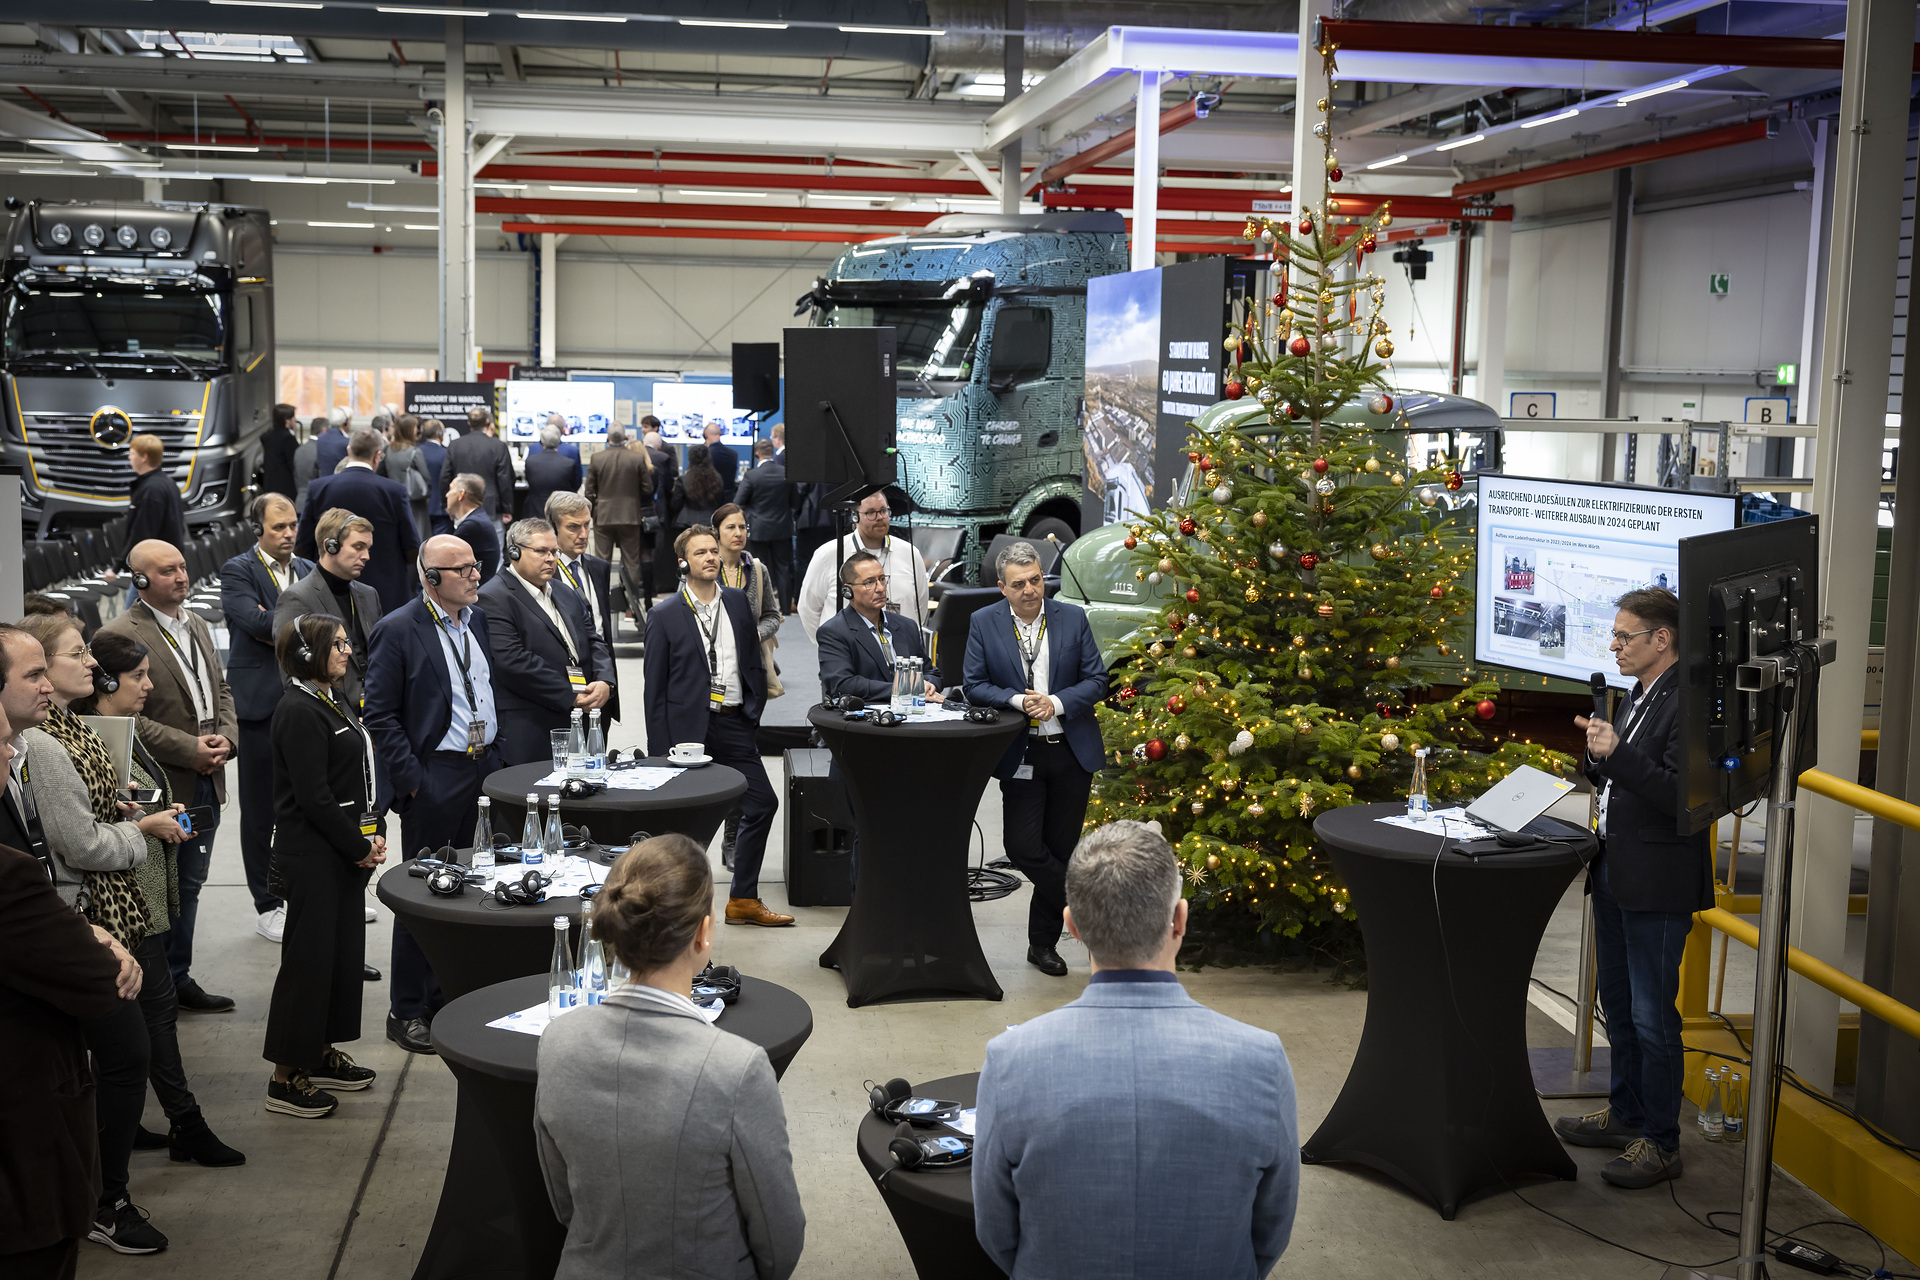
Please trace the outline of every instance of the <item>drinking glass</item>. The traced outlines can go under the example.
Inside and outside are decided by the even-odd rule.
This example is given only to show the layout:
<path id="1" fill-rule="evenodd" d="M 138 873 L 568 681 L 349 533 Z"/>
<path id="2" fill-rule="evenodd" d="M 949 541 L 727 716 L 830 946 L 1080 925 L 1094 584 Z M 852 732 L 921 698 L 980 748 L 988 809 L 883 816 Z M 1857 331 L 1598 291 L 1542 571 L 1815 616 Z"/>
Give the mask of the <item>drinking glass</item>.
<path id="1" fill-rule="evenodd" d="M 553 771 L 563 777 L 567 776 L 569 762 L 570 728 L 550 730 L 550 743 Z"/>

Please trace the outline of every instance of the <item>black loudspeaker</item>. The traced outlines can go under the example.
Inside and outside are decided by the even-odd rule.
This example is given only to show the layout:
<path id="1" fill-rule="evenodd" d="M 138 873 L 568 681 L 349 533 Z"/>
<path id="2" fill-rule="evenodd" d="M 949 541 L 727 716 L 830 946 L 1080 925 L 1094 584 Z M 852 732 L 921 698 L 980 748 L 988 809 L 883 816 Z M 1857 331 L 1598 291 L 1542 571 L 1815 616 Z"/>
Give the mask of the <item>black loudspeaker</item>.
<path id="1" fill-rule="evenodd" d="M 785 752 L 787 784 L 784 874 L 789 904 L 804 906 L 846 906 L 852 902 L 851 861 L 854 826 L 844 780 L 830 776 L 831 753 L 823 749 L 795 749 Z"/>
<path id="2" fill-rule="evenodd" d="M 779 381 L 779 364 L 780 348 L 778 343 L 737 343 L 732 343 L 732 373 L 733 407 L 755 413 L 770 413 L 780 408 Z"/>
<path id="3" fill-rule="evenodd" d="M 897 478 L 895 448 L 897 415 L 894 329 L 890 327 L 861 328 L 811 327 L 785 329 L 785 410 L 788 480 L 798 482 L 894 484 Z"/>

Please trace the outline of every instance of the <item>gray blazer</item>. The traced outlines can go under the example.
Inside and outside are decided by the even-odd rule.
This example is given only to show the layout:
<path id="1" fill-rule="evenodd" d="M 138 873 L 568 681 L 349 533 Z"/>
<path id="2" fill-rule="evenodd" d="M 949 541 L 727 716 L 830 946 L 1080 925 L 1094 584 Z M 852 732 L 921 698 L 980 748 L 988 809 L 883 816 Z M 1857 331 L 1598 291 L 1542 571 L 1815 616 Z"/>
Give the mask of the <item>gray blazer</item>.
<path id="1" fill-rule="evenodd" d="M 796 1185 L 780 1093 L 765 1050 L 704 1021 L 695 1011 L 677 1012 L 647 997 L 620 989 L 601 1006 L 571 1011 L 548 1027 L 539 1046 L 535 1138 L 551 1201 L 568 1234 L 555 1280 L 643 1280 L 653 1276 L 784 1280 L 796 1269 L 806 1225 Z"/>
<path id="2" fill-rule="evenodd" d="M 1078 1000 L 1004 1032 L 989 1043 L 978 1089 L 977 1142 L 971 1176 L 977 1237 L 986 1253 L 1014 1280 L 1085 1276 L 1114 1280 L 1257 1280 L 1273 1267 L 1289 1241 L 1300 1180 L 1295 1095 L 1289 1063 L 1277 1037 L 1210 1010 L 1190 998 L 1178 983 L 1091 983 Z"/>
<path id="3" fill-rule="evenodd" d="M 73 906 L 83 882 L 81 872 L 123 870 L 138 866 L 147 856 L 146 838 L 134 822 L 100 823 L 95 818 L 88 786 L 80 776 L 66 747 L 38 727 L 25 730 L 26 768 L 48 849 L 59 863 L 55 883 L 62 900 Z"/>
<path id="4" fill-rule="evenodd" d="M 310 613 L 327 614 L 347 623 L 348 637 L 353 642 L 355 651 L 340 685 L 341 694 L 356 708 L 360 705 L 363 692 L 363 671 L 368 659 L 368 642 L 374 628 L 384 615 L 380 596 L 372 586 L 355 580 L 350 589 L 358 626 L 341 617 L 336 599 L 318 568 L 281 593 L 275 608 L 273 623 L 275 639 L 289 620 Z"/>

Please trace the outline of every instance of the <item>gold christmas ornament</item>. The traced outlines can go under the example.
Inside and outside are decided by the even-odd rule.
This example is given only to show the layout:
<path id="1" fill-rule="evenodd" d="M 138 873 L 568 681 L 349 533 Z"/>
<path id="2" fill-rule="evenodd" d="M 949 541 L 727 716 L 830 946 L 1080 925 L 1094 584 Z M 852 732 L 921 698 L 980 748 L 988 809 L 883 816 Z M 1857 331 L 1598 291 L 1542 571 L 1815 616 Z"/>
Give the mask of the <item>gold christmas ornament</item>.
<path id="1" fill-rule="evenodd" d="M 1256 818 L 1262 816 L 1265 812 L 1264 806 L 1257 801 L 1248 804 L 1246 811 L 1248 815 Z"/>
<path id="2" fill-rule="evenodd" d="M 1385 661 L 1385 665 L 1390 669 L 1398 669 L 1401 665 L 1401 659 L 1396 655 L 1390 655 Z"/>
<path id="3" fill-rule="evenodd" d="M 1155 642 L 1150 646 L 1149 651 L 1150 656 L 1157 658 L 1161 657 L 1165 651 L 1164 647 L 1160 642 Z"/>
<path id="4" fill-rule="evenodd" d="M 1205 860 L 1207 869 L 1217 871 L 1221 865 L 1221 860 L 1217 854 L 1209 854 Z"/>
<path id="5" fill-rule="evenodd" d="M 1297 720 L 1295 727 L 1298 734 L 1302 736 L 1310 735 L 1312 728 L 1311 722 L 1305 719 Z"/>
<path id="6" fill-rule="evenodd" d="M 1157 568 L 1160 573 L 1164 575 L 1170 575 L 1174 572 L 1175 568 L 1174 562 L 1168 558 L 1163 558 L 1158 563 Z"/>
<path id="7" fill-rule="evenodd" d="M 1403 474 L 1395 472 L 1390 475 L 1389 480 L 1392 485 L 1396 487 L 1403 486 L 1405 482 Z"/>
<path id="8" fill-rule="evenodd" d="M 1325 167 L 1330 171 L 1339 167 L 1339 161 L 1336 154 L 1330 152 L 1327 156 L 1325 162 Z"/>
<path id="9" fill-rule="evenodd" d="M 1443 643 L 1437 644 L 1437 650 L 1440 655 L 1444 657 L 1450 655 L 1452 651 L 1450 645 Z"/>
<path id="10" fill-rule="evenodd" d="M 1362 777 L 1362 770 L 1358 764 L 1353 764 L 1348 767 L 1346 771 L 1349 777 L 1354 779 L 1358 779 Z"/>
<path id="11" fill-rule="evenodd" d="M 1382 470 L 1380 462 L 1375 458 L 1368 458 L 1364 464 L 1364 469 L 1367 473 L 1376 474 Z"/>
<path id="12" fill-rule="evenodd" d="M 1389 751 L 1396 750 L 1400 744 L 1400 739 L 1396 734 L 1390 733 L 1382 735 L 1381 742 L 1382 750 Z"/>
<path id="13" fill-rule="evenodd" d="M 1393 221 L 1392 215 L 1387 209 L 1383 207 L 1378 217 L 1377 225 L 1383 228 L 1391 226 Z"/>
<path id="14" fill-rule="evenodd" d="M 1231 792 L 1237 788 L 1238 784 L 1238 779 L 1232 777 L 1228 777 L 1221 780 L 1220 785 L 1223 791 Z"/>
<path id="15" fill-rule="evenodd" d="M 1176 736 L 1173 744 L 1176 750 L 1185 751 L 1191 747 L 1191 740 L 1189 736 L 1183 733 Z"/>
<path id="16" fill-rule="evenodd" d="M 1245 589 L 1244 596 L 1245 603 L 1256 604 L 1261 600 L 1261 594 L 1257 585 L 1250 585 Z"/>
<path id="17" fill-rule="evenodd" d="M 1195 646 L 1189 645 L 1183 648 L 1182 653 L 1184 657 L 1191 660 L 1198 657 L 1198 651 Z"/>
<path id="18" fill-rule="evenodd" d="M 1375 344 L 1375 354 L 1382 359 L 1389 359 L 1393 355 L 1394 345 L 1389 338 L 1380 337 Z"/>
<path id="19" fill-rule="evenodd" d="M 1382 543 L 1374 543 L 1369 549 L 1370 556 L 1377 560 L 1383 560 L 1389 557 L 1390 553 L 1387 547 Z"/>
<path id="20" fill-rule="evenodd" d="M 1205 806 L 1204 802 L 1195 800 L 1191 805 L 1191 811 L 1195 816 L 1199 816 L 1205 812 Z"/>
<path id="21" fill-rule="evenodd" d="M 1136 570 L 1135 577 L 1136 581 L 1144 581 L 1147 575 L 1145 570 Z"/>
<path id="22" fill-rule="evenodd" d="M 1268 517 L 1264 511 L 1255 511 L 1251 518 L 1251 522 L 1254 527 L 1264 527 L 1268 521 Z"/>
<path id="23" fill-rule="evenodd" d="M 1323 97 L 1317 101 L 1316 106 L 1318 111 L 1324 113 L 1330 110 L 1331 103 L 1328 98 Z"/>

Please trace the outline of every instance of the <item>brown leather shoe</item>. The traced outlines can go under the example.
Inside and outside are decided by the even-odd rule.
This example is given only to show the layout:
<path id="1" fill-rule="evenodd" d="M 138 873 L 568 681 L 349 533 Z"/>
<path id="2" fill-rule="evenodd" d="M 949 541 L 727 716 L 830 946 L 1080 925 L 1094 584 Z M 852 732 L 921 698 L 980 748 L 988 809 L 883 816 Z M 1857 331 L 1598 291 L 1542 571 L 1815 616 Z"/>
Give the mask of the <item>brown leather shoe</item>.
<path id="1" fill-rule="evenodd" d="M 786 926 L 794 923 L 794 916 L 774 912 L 766 907 L 762 901 L 756 898 L 729 898 L 724 918 L 727 924 L 750 924 L 764 926 Z"/>

